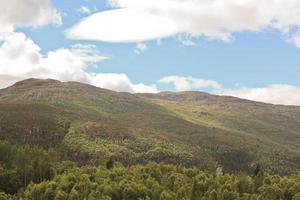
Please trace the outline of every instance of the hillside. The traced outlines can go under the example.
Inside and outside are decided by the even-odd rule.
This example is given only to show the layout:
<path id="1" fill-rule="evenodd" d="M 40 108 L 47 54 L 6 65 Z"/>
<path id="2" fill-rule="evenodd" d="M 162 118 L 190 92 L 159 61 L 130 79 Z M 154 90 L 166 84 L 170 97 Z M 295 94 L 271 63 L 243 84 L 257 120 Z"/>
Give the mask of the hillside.
<path id="1" fill-rule="evenodd" d="M 260 163 L 268 171 L 272 173 L 293 173 L 300 169 L 300 107 L 273 105 L 249 101 L 231 97 L 218 96 L 197 92 L 146 94 L 132 94 L 115 92 L 76 82 L 61 82 L 54 80 L 47 80 L 29 79 L 17 83 L 10 87 L 0 90 L 0 138 L 14 144 L 27 145 L 38 145 L 46 149 L 54 147 L 61 157 L 70 159 L 82 164 L 88 163 L 96 164 L 110 157 L 127 165 L 138 163 L 146 163 L 150 161 L 163 162 L 187 166 L 196 166 L 208 170 L 213 170 L 217 163 L 223 167 L 225 171 L 243 171 L 250 172 L 256 163 Z"/>

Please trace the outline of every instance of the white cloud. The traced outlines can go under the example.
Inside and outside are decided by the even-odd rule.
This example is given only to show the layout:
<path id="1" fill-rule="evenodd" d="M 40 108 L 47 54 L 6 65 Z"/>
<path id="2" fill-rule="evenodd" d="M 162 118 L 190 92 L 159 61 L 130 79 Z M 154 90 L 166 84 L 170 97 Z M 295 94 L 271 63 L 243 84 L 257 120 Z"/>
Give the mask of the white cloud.
<path id="1" fill-rule="evenodd" d="M 42 55 L 40 51 L 40 47 L 36 44 L 23 33 L 12 32 L 12 33 L 6 35 L 0 48 L 0 74 L 4 75 L 17 76 L 43 75 L 45 76 L 49 75 L 53 78 L 63 78 L 58 76 L 63 74 L 81 72 L 81 70 L 89 64 L 98 62 L 107 58 L 98 54 L 99 53 L 95 46 L 89 45 L 77 45 L 73 46 L 69 49 L 59 49 L 52 51 L 48 52 L 47 55 Z"/>
<path id="2" fill-rule="evenodd" d="M 288 40 L 292 43 L 297 47 L 300 48 L 300 32 L 296 32 L 298 33 L 293 34 Z"/>
<path id="3" fill-rule="evenodd" d="M 67 37 L 75 39 L 83 39 L 96 40 L 110 42 L 140 42 L 167 37 L 178 34 L 185 34 L 193 36 L 205 36 L 211 39 L 220 39 L 226 41 L 230 41 L 233 33 L 245 31 L 261 31 L 267 27 L 278 29 L 285 35 L 288 33 L 293 35 L 290 30 L 300 27 L 300 0 L 294 0 L 215 0 L 118 0 L 108 0 L 111 10 L 100 12 L 86 18 L 81 21 L 67 32 Z"/>
<path id="4" fill-rule="evenodd" d="M 250 88 L 244 87 L 236 89 L 227 89 L 222 87 L 218 82 L 211 80 L 200 79 L 189 77 L 171 76 L 162 78 L 159 83 L 172 84 L 175 86 L 175 91 L 197 91 L 202 90 L 208 88 L 213 88 L 212 93 L 219 95 L 231 96 L 249 100 L 267 103 L 283 105 L 293 105 L 300 106 L 300 87 L 292 85 L 284 84 L 274 84 L 266 87 L 256 88 Z"/>
<path id="5" fill-rule="evenodd" d="M 112 42 L 139 42 L 156 39 L 162 37 L 167 37 L 172 35 L 177 32 L 176 25 L 173 21 L 166 18 L 162 18 L 154 14 L 133 9 L 115 9 L 110 11 L 106 11 L 94 14 L 84 19 L 76 25 L 66 32 L 66 37 L 74 39 L 81 39 L 101 41 Z"/>
<path id="6" fill-rule="evenodd" d="M 81 7 L 77 10 L 79 13 L 86 14 L 86 15 L 91 14 L 92 11 L 86 6 L 83 6 Z"/>
<path id="7" fill-rule="evenodd" d="M 132 83 L 128 77 L 124 74 L 106 74 L 102 73 L 98 74 L 90 73 L 85 71 L 86 67 L 90 66 L 94 66 L 99 62 L 109 58 L 102 55 L 94 45 L 88 45 L 78 44 L 74 45 L 69 48 L 63 48 L 50 51 L 45 55 L 40 52 L 41 48 L 23 33 L 11 32 L 5 34 L 0 42 L 1 43 L 0 48 L 0 88 L 6 87 L 18 81 L 28 78 L 50 78 L 65 81 L 77 81 L 92 84 L 96 86 L 123 92 L 130 92 L 134 93 L 139 92 L 158 92 L 154 84 L 149 86 L 141 83 L 137 84 Z"/>
<path id="8" fill-rule="evenodd" d="M 192 40 L 191 36 L 187 35 L 179 35 L 178 38 L 177 38 L 180 43 L 185 46 L 194 46 L 197 44 Z"/>
<path id="9" fill-rule="evenodd" d="M 63 81 L 78 81 L 88 83 L 100 87 L 122 92 L 141 93 L 143 92 L 152 93 L 160 92 L 155 85 L 146 85 L 142 83 L 134 83 L 124 74 L 102 73 L 90 73 L 85 71 L 86 67 L 95 65 L 99 62 L 108 58 L 102 55 L 94 45 L 86 45 L 80 44 L 74 45 L 69 48 L 63 48 L 51 51 L 44 55 L 40 52 L 40 47 L 24 34 L 25 33 L 10 32 L 2 35 L 0 49 L 0 88 L 8 86 L 18 81 L 28 78 L 51 78 Z M 167 76 L 158 81 L 161 83 L 175 85 L 176 91 L 199 90 L 209 88 L 215 93 L 221 95 L 228 95 L 251 100 L 275 104 L 292 105 L 300 105 L 300 87 L 288 85 L 279 84 L 261 88 L 243 88 L 232 90 L 223 88 L 218 82 L 211 80 L 192 78 L 194 77 Z"/>
<path id="10" fill-rule="evenodd" d="M 274 84 L 276 85 L 271 85 L 267 87 L 257 88 L 242 88 L 235 90 L 229 90 L 218 93 L 222 95 L 227 95 L 241 98 L 256 101 L 275 104 L 290 105 L 296 105 L 300 106 L 300 87 L 295 86 L 291 85 L 281 84 Z"/>
<path id="11" fill-rule="evenodd" d="M 198 90 L 206 88 L 211 88 L 217 90 L 221 89 L 222 87 L 220 84 L 215 81 L 211 80 L 199 79 L 191 77 L 170 76 L 169 76 L 165 77 L 164 77 L 158 81 L 161 83 L 168 84 L 172 84 L 175 86 L 175 90 L 178 91 L 185 91 Z"/>
<path id="12" fill-rule="evenodd" d="M 50 0 L 0 0 L 0 27 L 4 27 L 29 26 L 35 27 L 47 24 L 50 22 L 58 25 L 62 25 L 61 13 L 53 7 Z"/>
<path id="13" fill-rule="evenodd" d="M 140 54 L 147 50 L 148 48 L 146 44 L 144 43 L 138 43 L 135 48 L 134 53 L 136 54 Z"/>
<path id="14" fill-rule="evenodd" d="M 140 93 L 157 93 L 158 91 L 155 85 L 153 85 L 149 86 L 142 83 L 137 84 L 133 84 L 130 80 L 127 75 L 123 74 L 115 74 L 107 73 L 105 74 L 93 74 L 91 80 L 93 85 L 103 88 L 106 88 L 112 90 L 121 92 Z"/>

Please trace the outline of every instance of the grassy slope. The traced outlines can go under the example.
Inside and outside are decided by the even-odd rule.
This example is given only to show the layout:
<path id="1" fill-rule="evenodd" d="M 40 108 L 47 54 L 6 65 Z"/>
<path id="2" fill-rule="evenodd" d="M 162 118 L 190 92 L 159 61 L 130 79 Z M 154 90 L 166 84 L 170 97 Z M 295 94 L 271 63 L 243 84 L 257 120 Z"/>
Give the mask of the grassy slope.
<path id="1" fill-rule="evenodd" d="M 0 137 L 16 143 L 39 144 L 46 147 L 58 145 L 64 151 L 68 151 L 74 159 L 86 159 L 95 161 L 104 157 L 112 157 L 128 164 L 138 162 L 142 163 L 151 160 L 188 165 L 195 165 L 207 168 L 213 164 L 216 160 L 228 170 L 247 170 L 252 162 L 259 160 L 276 172 L 287 172 L 299 169 L 300 145 L 300 108 L 296 107 L 275 106 L 227 97 L 220 97 L 199 93 L 164 93 L 153 95 L 118 93 L 75 82 L 63 83 L 52 80 L 39 80 L 31 79 L 20 82 L 9 88 L 0 91 Z"/>
<path id="2" fill-rule="evenodd" d="M 238 98 L 217 96 L 196 92 L 183 92 L 180 93 L 141 94 L 138 95 L 156 104 L 160 105 L 169 110 L 173 115 L 196 124 L 204 125 L 208 127 L 215 128 L 223 131 L 213 134 L 217 145 L 224 144 L 225 148 L 221 151 L 232 148 L 245 148 L 269 159 L 280 159 L 279 163 L 286 163 L 282 165 L 294 165 L 296 168 L 299 167 L 300 135 L 300 108 L 291 106 L 278 106 L 239 99 Z M 289 163 L 288 159 L 297 160 L 294 164 Z"/>

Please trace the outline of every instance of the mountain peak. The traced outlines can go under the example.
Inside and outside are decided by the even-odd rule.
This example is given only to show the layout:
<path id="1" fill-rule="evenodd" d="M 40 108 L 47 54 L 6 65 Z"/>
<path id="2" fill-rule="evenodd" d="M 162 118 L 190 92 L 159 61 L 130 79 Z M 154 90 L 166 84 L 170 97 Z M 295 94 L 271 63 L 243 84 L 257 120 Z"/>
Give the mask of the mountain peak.
<path id="1" fill-rule="evenodd" d="M 55 84 L 61 83 L 60 81 L 52 79 L 43 79 L 29 78 L 31 79 L 26 79 L 15 83 L 15 84 L 11 86 L 13 87 L 22 88 L 27 87 L 42 86 L 42 85 Z"/>

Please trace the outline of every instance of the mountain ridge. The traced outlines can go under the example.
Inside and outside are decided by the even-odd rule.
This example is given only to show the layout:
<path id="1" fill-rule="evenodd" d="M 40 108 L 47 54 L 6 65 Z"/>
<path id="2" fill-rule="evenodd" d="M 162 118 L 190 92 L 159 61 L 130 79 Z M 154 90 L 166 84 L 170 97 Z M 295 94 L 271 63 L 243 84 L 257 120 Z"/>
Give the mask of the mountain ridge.
<path id="1" fill-rule="evenodd" d="M 262 163 L 270 172 L 289 173 L 300 169 L 300 107 L 267 104 L 240 99 L 233 97 L 212 95 L 200 92 L 164 92 L 156 94 L 133 94 L 116 92 L 77 82 L 62 82 L 54 80 L 29 79 L 17 83 L 7 88 L 0 90 L 0 121 L 0 139 L 7 140 L 16 144 L 39 145 L 45 148 L 60 146 L 60 154 L 68 154 L 69 158 L 81 163 L 90 162 L 96 162 L 110 157 L 125 164 L 142 163 L 150 161 L 163 162 L 188 166 L 197 166 L 204 169 L 212 168 L 217 161 L 227 171 L 249 171 L 254 163 Z M 231 163 L 239 163 L 236 167 Z"/>

